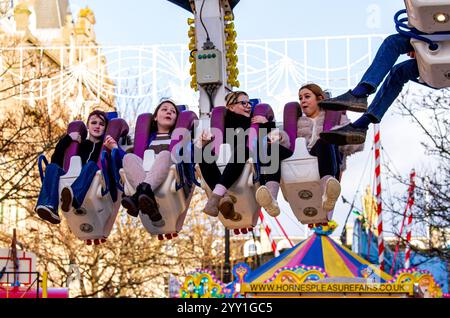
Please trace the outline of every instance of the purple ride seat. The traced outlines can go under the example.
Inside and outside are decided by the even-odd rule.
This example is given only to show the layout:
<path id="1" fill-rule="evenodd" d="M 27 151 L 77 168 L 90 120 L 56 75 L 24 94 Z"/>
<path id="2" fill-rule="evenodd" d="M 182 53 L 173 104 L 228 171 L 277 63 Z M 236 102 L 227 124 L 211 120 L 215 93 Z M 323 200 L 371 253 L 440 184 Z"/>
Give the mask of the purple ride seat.
<path id="1" fill-rule="evenodd" d="M 147 150 L 148 144 L 150 137 L 150 126 L 153 116 L 151 113 L 143 113 L 138 116 L 136 123 L 134 144 L 134 148 L 133 153 L 139 157 L 143 159 L 144 157 L 145 150 Z M 184 111 L 179 114 L 171 137 L 171 141 L 169 147 L 169 151 L 172 151 L 177 145 L 183 141 L 187 140 L 184 135 L 182 131 L 192 131 L 194 125 L 194 121 L 198 119 L 197 115 L 191 111 Z"/>
<path id="2" fill-rule="evenodd" d="M 80 209 L 76 210 L 72 208 L 69 212 L 62 213 L 67 220 L 69 228 L 79 239 L 84 240 L 89 244 L 92 240 L 97 244 L 108 237 L 113 226 L 120 204 L 118 200 L 114 201 L 110 191 L 114 191 L 114 198 L 117 194 L 116 189 L 112 189 L 103 196 L 101 191 L 105 184 L 102 173 L 99 169 L 94 177 Z M 78 176 L 81 170 L 81 162 L 79 157 L 74 158 L 78 153 L 79 147 L 77 142 L 72 142 L 65 153 L 64 162 L 65 168 L 67 164 L 67 173 L 61 177 L 59 189 L 61 193 L 62 188 L 66 186 L 70 186 Z M 111 120 L 106 128 L 105 135 L 110 135 L 117 141 L 128 134 L 129 127 L 123 119 L 117 118 Z M 69 124 L 68 133 L 75 131 L 81 132 L 82 138 L 86 138 L 86 128 L 83 122 L 77 121 Z M 101 168 L 101 155 L 96 164 Z M 102 145 L 101 151 L 105 150 L 110 151 Z M 78 211 L 84 211 L 82 214 Z"/>
<path id="3" fill-rule="evenodd" d="M 105 136 L 109 135 L 117 141 L 122 137 L 126 136 L 129 131 L 129 127 L 125 120 L 120 118 L 115 118 L 108 122 L 105 132 Z M 64 163 L 63 167 L 66 172 L 68 171 L 70 164 L 70 159 L 78 154 L 79 148 L 79 143 L 73 140 L 66 150 L 64 154 Z M 80 133 L 82 141 L 87 138 L 87 130 L 86 126 L 83 121 L 74 121 L 68 124 L 67 134 L 74 132 Z M 103 145 L 102 146 L 100 153 L 104 150 L 108 151 L 110 154 L 110 150 Z M 101 158 L 99 157 L 97 163 L 100 169 L 101 167 Z"/>
<path id="4" fill-rule="evenodd" d="M 322 194 L 320 186 L 320 178 L 318 168 L 317 158 L 308 153 L 304 139 L 296 142 L 297 136 L 297 122 L 302 113 L 299 102 L 290 102 L 285 105 L 283 122 L 285 131 L 289 137 L 290 141 L 290 149 L 295 152 L 292 157 L 285 159 L 282 163 L 282 172 L 281 187 L 283 195 L 290 205 L 294 214 L 300 222 L 304 224 L 323 223 L 327 222 L 327 215 L 322 208 Z M 343 111 L 336 111 L 326 110 L 323 129 L 324 131 L 328 131 L 333 127 L 339 124 Z M 296 150 L 296 143 L 301 148 Z"/>
<path id="5" fill-rule="evenodd" d="M 297 124 L 298 120 L 302 115 L 301 105 L 297 102 L 290 102 L 285 105 L 284 110 L 283 117 L 283 127 L 284 131 L 288 134 L 290 142 L 290 150 L 294 151 L 295 147 L 295 141 L 297 137 Z M 341 115 L 346 113 L 344 111 L 340 111 L 326 110 L 324 122 L 323 131 L 329 131 L 333 127 L 340 123 Z"/>
<path id="6" fill-rule="evenodd" d="M 68 148 L 66 150 L 64 156 L 64 160 L 63 169 L 67 172 L 69 168 L 70 162 L 71 157 L 77 155 L 79 148 L 79 143 L 75 141 L 72 141 Z M 82 121 L 74 121 L 68 124 L 67 134 L 69 134 L 73 132 L 77 132 L 81 135 L 81 139 L 83 140 L 87 138 L 87 129 L 85 123 Z"/>
<path id="7" fill-rule="evenodd" d="M 259 215 L 260 207 L 256 201 L 255 195 L 258 184 L 253 184 L 254 167 L 250 160 L 246 165 L 240 177 L 227 192 L 231 195 L 235 197 L 237 201 L 235 204 L 235 210 L 242 215 L 242 220 L 238 222 L 234 222 L 223 218 L 222 214 L 219 214 L 219 220 L 223 223 L 226 228 L 233 229 L 236 234 L 242 233 L 244 234 L 252 230 L 257 223 Z M 227 111 L 226 107 L 222 106 L 217 106 L 212 111 L 210 125 L 215 135 L 212 146 L 214 154 L 219 154 L 220 149 L 224 142 L 225 134 L 225 118 Z M 274 113 L 270 105 L 261 103 L 255 106 L 253 112 L 253 116 L 260 115 L 266 117 L 269 121 L 273 121 L 274 117 Z M 257 143 L 259 124 L 251 124 L 249 132 L 247 145 L 251 151 L 255 151 L 256 141 Z M 202 186 L 209 197 L 212 191 L 206 183 L 202 180 Z M 218 162 L 218 167 L 222 172 L 227 163 L 224 162 Z M 200 168 L 196 171 L 201 175 Z M 221 149 L 226 149 L 224 144 Z"/>
<path id="8" fill-rule="evenodd" d="M 161 186 L 154 190 L 155 196 L 161 213 L 166 224 L 162 227 L 154 227 L 147 215 L 139 214 L 142 224 L 151 235 L 158 235 L 158 239 L 170 239 L 178 236 L 178 232 L 182 229 L 189 205 L 193 192 L 193 187 L 189 188 L 185 187 L 178 190 L 175 189 L 175 184 L 179 177 L 174 164 L 169 173 L 168 177 Z M 198 119 L 196 114 L 191 111 L 182 111 L 179 115 L 172 134 L 169 149 L 171 152 L 177 147 L 184 147 L 184 141 L 191 140 L 185 135 L 194 129 L 194 122 Z M 133 153 L 143 159 L 148 157 L 144 156 L 150 137 L 150 126 L 153 116 L 151 113 L 145 113 L 138 116 L 136 123 L 134 146 Z M 133 194 L 135 190 L 127 180 L 124 172 L 122 171 L 121 175 L 124 180 L 126 194 L 129 195 Z"/>
<path id="9" fill-rule="evenodd" d="M 217 154 L 219 150 L 221 144 L 223 144 L 225 135 L 225 117 L 227 112 L 227 108 L 223 106 L 218 106 L 213 109 L 211 115 L 211 128 L 215 128 L 217 132 L 221 132 L 221 135 L 215 136 L 216 138 L 212 141 L 213 145 L 214 153 Z M 274 113 L 270 105 L 261 103 L 254 107 L 253 116 L 259 115 L 266 117 L 270 121 L 274 121 Z M 247 145 L 252 152 L 253 148 L 258 137 L 258 132 L 259 124 L 251 124 L 249 134 Z"/>
<path id="10" fill-rule="evenodd" d="M 134 148 L 133 152 L 139 157 L 143 159 L 145 150 L 146 150 L 148 145 L 148 141 L 150 137 L 150 126 L 153 116 L 151 113 L 144 113 L 139 115 L 136 121 L 135 131 L 134 144 Z"/>

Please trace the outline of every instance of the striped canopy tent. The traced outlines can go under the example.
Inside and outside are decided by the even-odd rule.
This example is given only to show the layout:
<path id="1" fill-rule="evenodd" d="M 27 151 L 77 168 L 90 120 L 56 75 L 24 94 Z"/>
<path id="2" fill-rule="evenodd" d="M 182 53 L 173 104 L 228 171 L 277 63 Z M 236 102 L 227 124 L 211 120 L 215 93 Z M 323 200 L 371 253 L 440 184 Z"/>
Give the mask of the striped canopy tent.
<path id="1" fill-rule="evenodd" d="M 342 278 L 354 281 L 359 279 L 361 280 L 368 277 L 374 281 L 382 283 L 392 280 L 392 277 L 379 269 L 348 249 L 336 243 L 328 235 L 319 235 L 315 233 L 308 238 L 262 266 L 246 275 L 245 282 L 250 283 L 264 283 L 268 281 L 283 270 L 293 270 L 297 269 L 307 270 L 313 267 L 319 267 L 326 273 L 327 278 Z"/>

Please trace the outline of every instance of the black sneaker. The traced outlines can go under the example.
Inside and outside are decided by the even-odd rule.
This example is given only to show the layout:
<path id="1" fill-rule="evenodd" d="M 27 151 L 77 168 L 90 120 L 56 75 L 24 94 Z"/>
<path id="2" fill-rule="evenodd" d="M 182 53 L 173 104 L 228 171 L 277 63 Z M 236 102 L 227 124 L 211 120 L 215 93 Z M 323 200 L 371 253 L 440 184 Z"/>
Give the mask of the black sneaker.
<path id="1" fill-rule="evenodd" d="M 73 193 L 71 188 L 70 186 L 68 187 L 64 187 L 61 192 L 61 209 L 65 212 L 69 212 L 72 205 L 73 195 Z"/>
<path id="2" fill-rule="evenodd" d="M 137 192 L 132 196 L 128 196 L 124 195 L 122 196 L 121 205 L 126 209 L 128 214 L 133 217 L 137 217 L 139 213 L 138 203 Z"/>
<path id="3" fill-rule="evenodd" d="M 53 224 L 57 224 L 61 223 L 60 217 L 59 217 L 58 213 L 54 211 L 54 209 L 48 206 L 40 205 L 38 206 L 37 206 L 35 210 L 40 218 L 41 218 Z"/>
<path id="4" fill-rule="evenodd" d="M 146 183 L 142 183 L 137 187 L 137 191 L 139 194 L 139 200 L 138 198 L 139 209 L 142 213 L 148 215 L 152 223 L 156 227 L 162 227 L 165 225 L 165 221 L 162 219 L 162 215 L 160 214 L 156 200 L 153 192 L 150 185 Z"/>
<path id="5" fill-rule="evenodd" d="M 225 219 L 228 219 L 234 222 L 238 222 L 242 220 L 242 216 L 240 213 L 236 212 L 234 208 L 234 204 L 238 201 L 237 200 L 236 198 L 227 194 L 225 194 L 223 198 L 220 200 L 218 209 L 222 214 Z"/>
<path id="6" fill-rule="evenodd" d="M 326 142 L 337 145 L 357 144 L 361 144 L 365 142 L 366 137 L 367 129 L 357 128 L 350 124 L 345 125 L 339 128 L 324 132 L 320 132 L 320 138 Z"/>
<path id="7" fill-rule="evenodd" d="M 319 106 L 324 109 L 337 110 L 335 111 L 346 110 L 358 112 L 366 112 L 368 107 L 367 97 L 357 97 L 351 94 L 351 89 L 349 91 L 341 95 L 334 98 L 326 99 L 319 102 Z"/>

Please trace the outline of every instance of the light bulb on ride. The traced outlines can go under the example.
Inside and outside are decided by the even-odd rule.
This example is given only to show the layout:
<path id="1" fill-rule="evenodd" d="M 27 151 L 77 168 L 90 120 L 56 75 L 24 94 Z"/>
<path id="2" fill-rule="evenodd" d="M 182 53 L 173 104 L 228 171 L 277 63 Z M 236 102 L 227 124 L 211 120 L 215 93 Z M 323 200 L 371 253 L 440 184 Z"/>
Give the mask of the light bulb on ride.
<path id="1" fill-rule="evenodd" d="M 195 28 L 191 26 L 188 32 L 188 35 L 190 38 L 195 37 Z"/>
<path id="2" fill-rule="evenodd" d="M 449 21 L 449 15 L 445 13 L 435 13 L 433 16 L 434 21 L 438 22 L 439 23 L 445 23 Z"/>

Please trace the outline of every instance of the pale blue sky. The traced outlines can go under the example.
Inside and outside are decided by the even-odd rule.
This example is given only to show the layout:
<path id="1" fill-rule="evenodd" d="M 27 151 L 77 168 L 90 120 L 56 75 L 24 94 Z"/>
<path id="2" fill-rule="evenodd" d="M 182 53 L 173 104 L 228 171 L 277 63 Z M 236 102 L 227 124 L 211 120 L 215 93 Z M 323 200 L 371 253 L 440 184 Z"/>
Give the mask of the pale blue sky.
<path id="1" fill-rule="evenodd" d="M 241 0 L 234 9 L 237 40 L 247 40 L 286 37 L 306 37 L 313 36 L 379 33 L 389 33 L 394 32 L 393 16 L 396 11 L 404 8 L 404 0 L 320 0 L 312 1 L 290 0 Z M 166 0 L 70 0 L 73 9 L 89 5 L 94 12 L 97 22 L 95 29 L 99 43 L 113 45 L 179 43 L 187 42 L 187 29 L 186 18 L 193 15 L 186 11 Z M 370 19 L 374 6 L 379 12 L 379 23 Z"/>
<path id="2" fill-rule="evenodd" d="M 393 17 L 397 11 L 404 8 L 404 0 L 318 0 L 312 1 L 290 0 L 241 0 L 234 10 L 235 18 L 235 26 L 238 41 L 264 39 L 371 34 L 387 34 L 395 32 Z M 96 19 L 95 31 L 99 45 L 125 45 L 179 44 L 188 43 L 186 19 L 192 14 L 165 0 L 70 0 L 74 14 L 87 5 L 94 11 Z M 412 167 L 417 167 L 423 162 L 424 156 L 417 137 L 411 140 L 411 131 L 415 128 L 404 119 L 392 115 L 392 110 L 382 121 L 382 140 L 384 148 L 396 166 L 396 169 L 406 176 Z M 359 180 L 363 179 L 362 186 L 369 184 L 371 171 L 364 170 L 367 158 L 371 158 L 370 149 L 372 142 L 366 142 L 366 152 L 351 157 L 348 163 L 349 168 L 343 178 L 343 194 L 349 200 L 353 199 Z M 336 234 L 340 232 L 349 207 L 339 200 L 334 216 L 340 225 Z M 291 218 L 282 218 L 282 224 L 290 224 L 287 228 L 290 235 L 295 235 L 301 227 L 293 223 Z M 411 155 L 405 161 L 404 154 L 407 150 Z M 374 137 L 369 129 L 368 141 Z M 356 119 L 358 114 L 350 114 L 351 119 Z M 359 197 L 355 205 L 361 206 Z M 275 229 L 275 236 L 282 233 Z M 399 191 L 407 191 L 400 187 Z M 407 148 L 398 145 L 408 145 Z M 337 55 L 344 53 L 337 51 Z M 382 188 L 386 190 L 386 183 Z M 395 135 L 395 141 L 391 136 Z M 411 153 L 411 149 L 417 149 Z"/>

